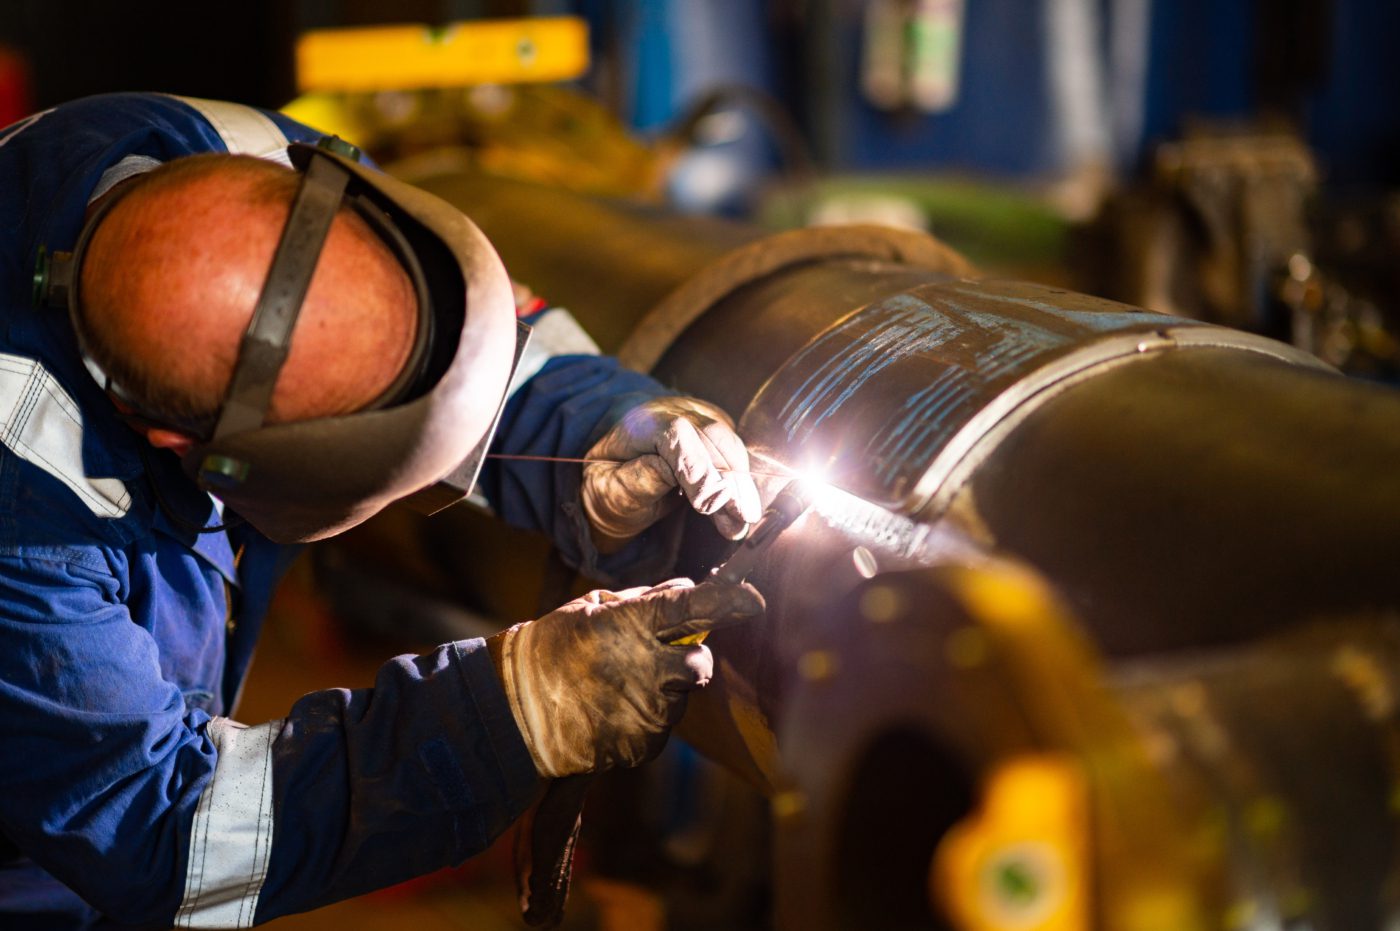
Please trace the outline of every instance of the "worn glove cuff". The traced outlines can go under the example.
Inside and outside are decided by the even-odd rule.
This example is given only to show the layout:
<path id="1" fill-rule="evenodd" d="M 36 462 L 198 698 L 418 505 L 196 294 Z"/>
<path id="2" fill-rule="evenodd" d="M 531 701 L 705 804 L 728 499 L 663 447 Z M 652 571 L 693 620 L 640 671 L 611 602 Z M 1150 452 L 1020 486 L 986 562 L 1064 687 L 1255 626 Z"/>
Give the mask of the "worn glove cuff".
<path id="1" fill-rule="evenodd" d="M 491 638 L 492 656 L 497 662 L 497 668 L 511 713 L 537 771 L 541 776 L 554 777 L 558 775 L 543 761 L 535 734 L 539 731 L 538 722 L 533 722 L 527 709 L 535 708 L 535 702 L 531 701 L 530 676 L 519 674 L 519 641 L 520 635 L 529 622 L 513 626 L 495 637 Z"/>

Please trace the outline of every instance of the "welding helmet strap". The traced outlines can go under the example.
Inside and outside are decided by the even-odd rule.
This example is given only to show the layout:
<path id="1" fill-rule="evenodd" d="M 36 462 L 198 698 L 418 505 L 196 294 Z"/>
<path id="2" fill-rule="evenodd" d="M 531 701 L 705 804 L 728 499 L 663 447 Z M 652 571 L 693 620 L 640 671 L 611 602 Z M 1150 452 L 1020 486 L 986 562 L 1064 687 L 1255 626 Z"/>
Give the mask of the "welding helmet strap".
<path id="1" fill-rule="evenodd" d="M 214 433 L 214 440 L 263 426 L 280 371 L 289 353 L 292 333 L 332 223 L 338 212 L 350 174 L 330 157 L 312 157 L 304 173 L 257 304 L 241 343 L 238 358 Z"/>

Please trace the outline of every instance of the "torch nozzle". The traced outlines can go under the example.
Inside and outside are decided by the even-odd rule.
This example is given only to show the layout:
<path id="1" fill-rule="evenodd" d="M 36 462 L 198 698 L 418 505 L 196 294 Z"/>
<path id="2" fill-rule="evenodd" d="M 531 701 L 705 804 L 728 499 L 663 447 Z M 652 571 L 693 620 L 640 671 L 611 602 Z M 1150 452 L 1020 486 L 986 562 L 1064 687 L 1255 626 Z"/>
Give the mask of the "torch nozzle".
<path id="1" fill-rule="evenodd" d="M 711 572 L 711 579 L 732 584 L 739 584 L 752 572 L 761 556 L 776 538 L 806 510 L 811 502 L 812 496 L 800 479 L 787 484 L 770 503 L 760 519 L 732 555 L 721 565 Z"/>

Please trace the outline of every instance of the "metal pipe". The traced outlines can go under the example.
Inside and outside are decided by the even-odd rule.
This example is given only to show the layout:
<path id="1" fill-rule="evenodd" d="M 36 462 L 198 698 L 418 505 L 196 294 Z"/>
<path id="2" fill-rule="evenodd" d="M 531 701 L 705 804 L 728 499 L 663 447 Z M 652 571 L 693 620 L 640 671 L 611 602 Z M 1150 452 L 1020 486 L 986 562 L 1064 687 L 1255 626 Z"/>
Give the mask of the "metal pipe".
<path id="1" fill-rule="evenodd" d="M 834 490 L 792 525 L 751 575 L 770 603 L 765 623 L 712 637 L 720 672 L 687 713 L 686 736 L 772 795 L 779 822 L 779 919 L 794 928 L 901 922 L 909 905 L 921 920 L 955 921 L 988 904 L 955 883 L 969 837 L 993 837 L 989 799 L 1043 762 L 1072 812 L 1082 789 L 1092 853 L 1071 842 L 1046 848 L 1097 894 L 1093 904 L 1060 901 L 1101 927 L 1214 927 L 1243 895 L 1263 914 L 1310 917 L 1321 927 L 1377 926 L 1394 908 L 1380 893 L 1397 870 L 1389 787 L 1400 777 L 1391 651 L 1400 603 L 1400 394 L 1346 379 L 1283 344 L 1038 285 L 977 279 L 963 260 L 929 239 L 869 229 L 790 233 L 767 241 L 750 230 L 570 201 L 557 193 L 458 175 L 414 180 L 472 214 L 519 276 L 575 312 L 604 344 L 675 388 L 713 400 L 735 417 L 756 455 L 823 473 Z M 1287 683 L 1259 680 L 1260 656 L 1284 656 L 1298 689 L 1329 709 L 1297 721 L 1298 747 L 1252 739 L 1266 728 L 1241 709 L 1288 696 Z M 869 798 L 904 794 L 902 805 L 922 804 L 894 865 L 833 867 L 867 842 L 861 819 L 893 817 Z M 1288 825 L 1286 851 L 1253 837 L 1246 817 L 1201 840 L 1218 805 L 1248 806 L 1269 798 Z M 727 544 L 696 520 L 685 535 L 681 569 L 699 578 L 726 555 Z M 1349 871 L 1335 864 L 1340 830 L 1355 836 L 1368 864 Z M 893 767 L 938 781 L 943 800 L 918 798 Z M 1366 743 L 1352 754 L 1330 752 L 1336 727 Z M 1260 719 L 1285 734 L 1292 723 L 1265 711 Z M 908 905 L 909 863 L 924 880 Z M 1177 758 L 1153 759 L 1151 748 L 1176 747 Z M 1213 755 L 1181 756 L 1215 739 Z M 1011 858 L 1007 876 L 1036 867 Z M 1346 706 L 1359 689 L 1371 704 Z M 1330 778 L 1291 778 L 1305 768 Z"/>

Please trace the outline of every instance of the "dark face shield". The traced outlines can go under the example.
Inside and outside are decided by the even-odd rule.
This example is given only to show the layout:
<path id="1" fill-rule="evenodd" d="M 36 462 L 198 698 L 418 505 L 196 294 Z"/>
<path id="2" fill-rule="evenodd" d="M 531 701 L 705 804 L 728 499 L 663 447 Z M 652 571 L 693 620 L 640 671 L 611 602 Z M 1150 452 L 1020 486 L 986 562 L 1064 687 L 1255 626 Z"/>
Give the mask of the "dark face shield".
<path id="1" fill-rule="evenodd" d="M 294 144 L 289 152 L 303 179 L 240 351 L 231 382 L 214 426 L 194 433 L 202 441 L 183 459 L 186 472 L 274 541 L 305 542 L 330 536 L 358 524 L 398 499 L 431 513 L 466 496 L 473 485 L 503 405 L 509 379 L 529 329 L 516 324 L 510 281 L 493 248 L 474 224 L 448 203 L 346 158 L 312 146 Z M 296 321 L 332 219 L 348 200 L 393 251 L 413 279 L 419 302 L 418 338 L 410 362 L 392 387 L 365 411 L 270 426 L 264 422 L 279 371 L 288 354 Z M 90 220 L 72 257 L 56 255 L 48 299 L 66 304 L 77 319 L 79 271 L 86 242 L 102 213 Z M 103 385 L 121 397 L 119 385 Z"/>

